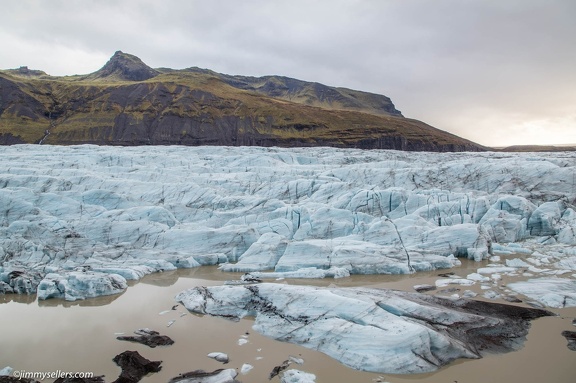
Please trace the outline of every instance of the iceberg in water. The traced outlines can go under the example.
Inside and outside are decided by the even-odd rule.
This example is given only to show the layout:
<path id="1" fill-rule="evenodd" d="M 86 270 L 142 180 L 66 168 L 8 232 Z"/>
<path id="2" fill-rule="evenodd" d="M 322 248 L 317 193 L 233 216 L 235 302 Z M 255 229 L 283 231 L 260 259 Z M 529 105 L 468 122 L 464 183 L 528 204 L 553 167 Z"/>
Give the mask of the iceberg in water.
<path id="1" fill-rule="evenodd" d="M 525 281 L 519 281 L 508 284 L 508 288 L 513 290 L 541 303 L 545 306 L 555 308 L 576 307 L 576 280 L 564 278 L 536 278 Z"/>
<path id="2" fill-rule="evenodd" d="M 488 352 L 505 352 L 519 348 L 524 340 L 531 319 L 553 314 L 548 311 L 461 299 L 457 300 L 392 290 L 361 288 L 329 288 L 264 283 L 250 286 L 228 286 L 198 287 L 181 292 L 174 298 L 192 312 L 235 319 L 251 316 L 255 317 L 254 330 L 274 339 L 298 344 L 324 353 L 355 369 L 387 373 L 419 373 L 433 371 L 457 358 L 479 358 Z"/>
<path id="3" fill-rule="evenodd" d="M 43 300 L 51 298 L 62 298 L 68 301 L 72 301 L 106 295 L 118 294 L 127 288 L 127 283 L 125 278 L 117 274 L 95 272 L 71 271 L 63 273 L 50 273 L 45 276 L 38 286 L 38 299 Z"/>

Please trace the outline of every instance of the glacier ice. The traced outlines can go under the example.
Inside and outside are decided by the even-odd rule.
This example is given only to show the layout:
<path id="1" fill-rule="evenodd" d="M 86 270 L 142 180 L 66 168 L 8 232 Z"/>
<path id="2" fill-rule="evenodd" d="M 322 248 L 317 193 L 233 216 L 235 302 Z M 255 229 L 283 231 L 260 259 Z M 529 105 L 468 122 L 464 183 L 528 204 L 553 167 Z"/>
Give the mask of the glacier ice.
<path id="1" fill-rule="evenodd" d="M 127 288 L 126 279 L 120 275 L 116 274 L 86 271 L 67 271 L 60 273 L 48 273 L 40 283 L 37 289 L 38 299 L 43 300 L 51 298 L 62 298 L 68 301 L 72 301 L 105 295 L 110 295 L 119 293 L 123 291 Z"/>
<path id="2" fill-rule="evenodd" d="M 576 280 L 564 278 L 536 278 L 525 281 L 519 281 L 508 284 L 508 287 L 514 291 L 522 294 L 548 307 L 556 308 L 571 307 L 576 307 Z"/>
<path id="3" fill-rule="evenodd" d="M 254 329 L 262 334 L 277 340 L 295 343 L 324 353 L 355 369 L 377 372 L 394 373 L 419 373 L 433 371 L 457 358 L 479 358 L 487 352 L 503 352 L 517 349 L 523 342 L 531 319 L 553 314 L 547 311 L 460 299 L 441 298 L 417 293 L 411 293 L 393 290 L 362 288 L 326 288 L 268 283 L 246 286 L 225 286 L 197 287 L 183 291 L 174 298 L 192 312 L 235 319 L 251 316 L 255 317 Z"/>
<path id="4" fill-rule="evenodd" d="M 254 367 L 251 365 L 246 363 L 241 366 L 241 374 L 245 375 L 249 373 Z"/>
<path id="5" fill-rule="evenodd" d="M 289 369 L 283 372 L 281 379 L 281 383 L 316 383 L 316 376 L 313 374 L 294 369 Z"/>
<path id="6" fill-rule="evenodd" d="M 329 148 L 191 147 L 125 147 L 18 145 L 0 148 L 0 292 L 31 294 L 56 282 L 70 284 L 71 272 L 80 266 L 91 272 L 120 276 L 126 280 L 137 280 L 153 272 L 218 264 L 223 271 L 257 272 L 270 275 L 334 277 L 350 274 L 397 274 L 448 268 L 458 265 L 457 256 L 481 261 L 495 254 L 521 253 L 524 249 L 513 242 L 536 240 L 545 245 L 576 245 L 575 181 L 576 157 L 575 153 L 414 153 L 383 150 L 369 151 Z M 92 289 L 85 297 L 122 289 Z M 572 268 L 570 259 L 563 259 L 563 268 Z M 54 291 L 48 295 L 44 289 L 44 296 L 65 296 Z"/>
<path id="7" fill-rule="evenodd" d="M 15 370 L 11 367 L 9 366 L 3 367 L 5 368 L 0 369 L 0 376 L 12 376 L 12 372 Z"/>
<path id="8" fill-rule="evenodd" d="M 212 352 L 206 355 L 208 356 L 208 357 L 220 362 L 226 364 L 229 362 L 229 357 L 226 353 L 218 352 Z"/>
<path id="9" fill-rule="evenodd" d="M 212 372 L 206 372 L 202 370 L 196 370 L 189 372 L 181 374 L 178 376 L 170 379 L 168 383 L 236 383 L 239 381 L 235 379 L 238 373 L 235 369 L 219 369 Z"/>

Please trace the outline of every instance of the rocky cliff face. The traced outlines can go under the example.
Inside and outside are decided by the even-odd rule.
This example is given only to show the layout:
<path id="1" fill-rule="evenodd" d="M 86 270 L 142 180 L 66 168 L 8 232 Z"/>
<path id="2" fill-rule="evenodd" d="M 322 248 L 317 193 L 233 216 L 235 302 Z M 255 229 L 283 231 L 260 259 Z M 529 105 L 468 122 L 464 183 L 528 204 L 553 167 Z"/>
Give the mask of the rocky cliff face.
<path id="1" fill-rule="evenodd" d="M 472 142 L 414 120 L 404 118 L 388 97 L 379 95 L 276 76 L 258 78 L 225 75 L 194 68 L 184 70 L 152 69 L 135 56 L 118 51 L 99 71 L 84 76 L 52 77 L 46 75 L 30 76 L 28 71 L 0 71 L 0 144 L 31 143 L 59 144 L 144 145 L 198 145 L 323 146 L 432 151 L 476 151 L 485 149 Z"/>

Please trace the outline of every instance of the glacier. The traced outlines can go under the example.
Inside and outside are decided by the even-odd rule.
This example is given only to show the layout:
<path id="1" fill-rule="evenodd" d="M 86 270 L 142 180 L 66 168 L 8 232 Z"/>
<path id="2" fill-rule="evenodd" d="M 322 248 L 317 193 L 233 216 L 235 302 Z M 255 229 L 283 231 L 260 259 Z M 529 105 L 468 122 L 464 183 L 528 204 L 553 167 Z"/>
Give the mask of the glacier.
<path id="1" fill-rule="evenodd" d="M 122 292 L 130 282 L 156 272 L 218 264 L 223 272 L 249 272 L 262 277 L 344 277 L 351 274 L 403 274 L 455 267 L 461 257 L 482 261 L 499 254 L 516 254 L 526 250 L 532 272 L 540 273 L 547 259 L 553 269 L 576 273 L 574 257 L 568 250 L 576 244 L 576 153 L 435 153 L 323 148 L 195 147 L 166 146 L 128 147 L 17 145 L 0 148 L 0 293 L 38 294 L 39 299 L 59 298 L 74 300 Z M 556 248 L 552 257 L 538 256 Z"/>

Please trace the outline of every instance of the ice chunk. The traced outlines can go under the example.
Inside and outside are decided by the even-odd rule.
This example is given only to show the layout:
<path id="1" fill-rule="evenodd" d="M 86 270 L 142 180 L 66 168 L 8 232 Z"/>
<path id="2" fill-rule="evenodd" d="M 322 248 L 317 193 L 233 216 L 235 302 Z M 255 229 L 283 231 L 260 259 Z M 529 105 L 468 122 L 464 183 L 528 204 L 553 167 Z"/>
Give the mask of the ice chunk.
<path id="1" fill-rule="evenodd" d="M 457 278 L 447 278 L 445 279 L 437 279 L 435 283 L 436 287 L 445 287 L 452 284 L 460 285 L 465 286 L 470 286 L 475 284 L 475 281 L 469 279 Z"/>
<path id="2" fill-rule="evenodd" d="M 283 374 L 281 378 L 281 383 L 316 383 L 316 376 L 313 374 L 293 369 L 287 369 Z"/>
<path id="3" fill-rule="evenodd" d="M 229 362 L 229 357 L 227 354 L 220 352 L 214 352 L 207 354 L 208 357 L 216 360 L 220 362 L 225 364 Z"/>
<path id="4" fill-rule="evenodd" d="M 530 235 L 537 236 L 549 236 L 557 234 L 558 226 L 561 216 L 560 206 L 558 202 L 547 202 L 542 204 L 536 209 L 532 213 L 528 222 L 528 228 Z"/>
<path id="5" fill-rule="evenodd" d="M 330 288 L 262 283 L 255 285 L 198 287 L 181 292 L 176 297 L 185 307 L 194 312 L 238 319 L 248 315 L 256 317 L 253 329 L 275 339 L 292 342 L 326 353 L 352 368 L 369 371 L 393 373 L 407 373 L 432 371 L 456 358 L 477 358 L 481 356 L 478 352 L 501 351 L 518 348 L 527 331 L 528 319 L 552 313 L 515 307 L 508 312 L 505 305 L 492 306 L 488 303 L 461 299 L 457 300 L 392 290 L 361 288 Z M 483 327 L 490 328 L 488 339 L 483 339 Z M 478 314 L 484 312 L 493 314 L 485 316 Z M 441 331 L 434 330 L 440 325 Z"/>
<path id="6" fill-rule="evenodd" d="M 241 373 L 244 375 L 248 374 L 254 367 L 252 365 L 248 364 L 243 364 L 241 368 Z"/>
<path id="7" fill-rule="evenodd" d="M 466 278 L 473 281 L 480 282 L 487 282 L 491 279 L 480 274 L 478 273 L 470 273 L 472 274 L 468 274 Z"/>
<path id="8" fill-rule="evenodd" d="M 169 383 L 233 383 L 237 382 L 236 378 L 238 374 L 235 369 L 219 369 L 212 372 L 206 372 L 202 370 L 196 370 L 189 372 L 181 374 L 171 379 L 170 379 Z"/>
<path id="9" fill-rule="evenodd" d="M 267 279 L 278 279 L 293 278 L 312 279 L 335 278 L 341 278 L 350 276 L 350 272 L 348 269 L 339 267 L 331 267 L 328 269 L 320 269 L 312 267 L 308 268 L 301 268 L 295 271 L 277 272 L 254 272 L 250 274 L 256 278 Z"/>
<path id="10" fill-rule="evenodd" d="M 521 281 L 510 283 L 507 286 L 514 291 L 539 302 L 548 307 L 558 308 L 569 307 L 576 307 L 576 280 L 561 278 L 539 278 L 526 281 Z"/>
<path id="11" fill-rule="evenodd" d="M 248 272 L 274 269 L 278 261 L 284 254 L 288 242 L 286 238 L 280 235 L 273 233 L 265 233 L 254 243 L 248 249 L 239 259 L 237 263 L 233 264 L 227 264 L 220 266 L 221 270 L 225 271 Z"/>
<path id="12" fill-rule="evenodd" d="M 44 276 L 41 272 L 34 270 L 25 270 L 22 268 L 5 268 L 0 274 L 0 291 L 7 293 L 25 294 L 30 295 L 36 293 L 37 288 Z"/>
<path id="13" fill-rule="evenodd" d="M 478 268 L 477 271 L 478 274 L 485 274 L 504 273 L 508 273 L 517 271 L 518 270 L 514 267 L 502 266 L 495 266 L 491 267 L 486 267 Z"/>
<path id="14" fill-rule="evenodd" d="M 60 273 L 53 273 L 47 274 L 38 286 L 38 299 L 43 300 L 51 298 L 62 298 L 68 301 L 72 301 L 105 295 L 109 295 L 121 293 L 127 286 L 126 279 L 118 274 L 112 274 L 97 272 L 67 271 L 63 271 Z"/>
<path id="15" fill-rule="evenodd" d="M 418 292 L 424 292 L 429 291 L 436 290 L 436 286 L 426 284 L 422 284 L 420 285 L 414 285 L 413 288 Z"/>
<path id="16" fill-rule="evenodd" d="M 506 266 L 510 267 L 519 268 L 525 267 L 529 267 L 531 266 L 527 263 L 518 258 L 513 258 L 515 259 L 507 259 L 506 262 Z"/>

